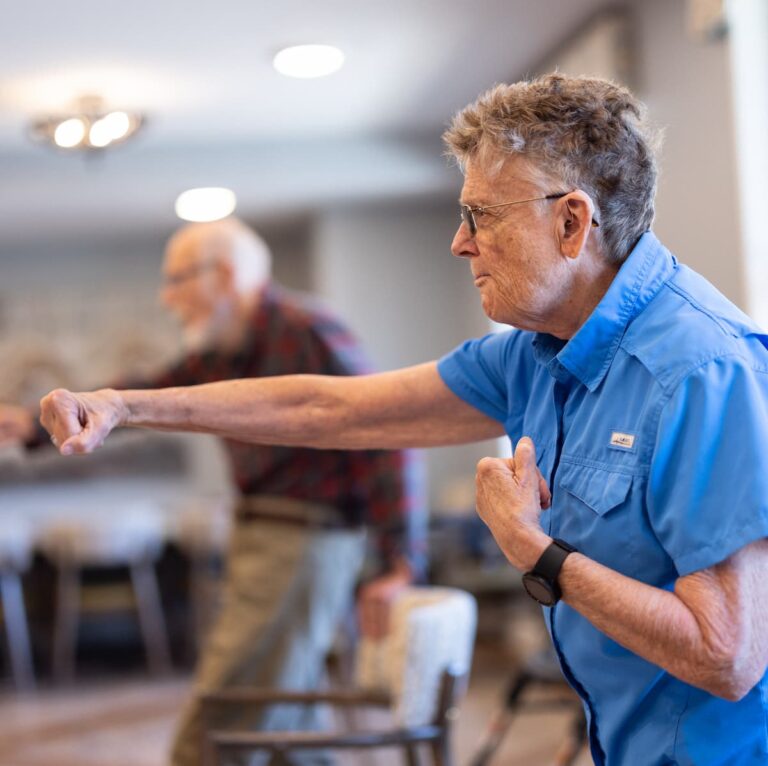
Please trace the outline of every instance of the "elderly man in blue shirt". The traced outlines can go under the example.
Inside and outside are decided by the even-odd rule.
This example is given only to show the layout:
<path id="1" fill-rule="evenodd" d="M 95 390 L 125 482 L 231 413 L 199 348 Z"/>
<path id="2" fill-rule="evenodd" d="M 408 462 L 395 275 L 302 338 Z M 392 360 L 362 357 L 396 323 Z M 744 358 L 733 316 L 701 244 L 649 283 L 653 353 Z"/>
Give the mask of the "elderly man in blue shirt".
<path id="1" fill-rule="evenodd" d="M 43 401 L 41 418 L 64 454 L 91 451 L 118 425 L 204 431 L 246 441 L 349 449 L 447 445 L 507 434 L 516 446 L 512 459 L 484 458 L 477 469 L 477 507 L 512 565 L 521 571 L 527 591 L 540 602 L 564 673 L 584 702 L 594 763 L 619 766 L 759 764 L 768 762 L 768 608 L 768 352 L 762 331 L 700 276 L 678 262 L 652 234 L 656 173 L 652 138 L 644 123 L 641 106 L 627 90 L 602 80 L 551 75 L 533 81 L 495 87 L 457 115 L 444 138 L 466 175 L 452 253 L 467 260 L 487 316 L 514 329 L 467 342 L 440 361 L 358 379 L 300 376 L 236 381 L 184 389 L 78 394 L 58 390 Z"/>

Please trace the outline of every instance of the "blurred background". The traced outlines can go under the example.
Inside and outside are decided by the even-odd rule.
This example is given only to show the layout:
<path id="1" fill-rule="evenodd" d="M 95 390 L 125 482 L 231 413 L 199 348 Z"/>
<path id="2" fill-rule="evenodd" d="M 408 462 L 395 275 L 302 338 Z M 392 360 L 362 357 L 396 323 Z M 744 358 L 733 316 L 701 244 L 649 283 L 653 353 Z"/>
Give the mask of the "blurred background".
<path id="1" fill-rule="evenodd" d="M 33 0 L 4 6 L 0 39 L 0 400 L 30 405 L 56 385 L 79 389 L 157 368 L 178 354 L 178 331 L 157 301 L 163 243 L 179 224 L 176 201 L 188 189 L 218 187 L 235 193 L 235 213 L 262 233 L 273 249 L 278 282 L 320 295 L 361 336 L 380 370 L 436 359 L 466 338 L 490 331 L 465 265 L 450 256 L 462 176 L 444 157 L 440 137 L 452 114 L 493 84 L 552 70 L 611 77 L 637 92 L 664 133 L 655 232 L 673 252 L 764 325 L 768 325 L 768 238 L 763 222 L 768 201 L 768 4 L 763 0 L 393 0 L 378 2 L 283 0 L 278 4 L 240 0 L 206 3 L 137 0 L 129 4 L 75 0 L 60 4 Z M 69 697 L 19 695 L 4 652 L 0 763 L 158 763 L 195 649 L 188 625 L 194 604 L 188 586 L 201 559 L 201 589 L 216 579 L 216 540 L 223 539 L 231 488 L 217 443 L 209 438 L 133 435 L 74 465 L 48 453 L 0 452 L 0 525 L 27 524 L 35 543 L 22 579 L 38 688 L 54 688 L 52 618 L 57 576 L 41 530 L 60 516 L 131 515 L 157 519 L 161 603 L 171 640 L 171 658 L 183 680 L 156 684 L 149 703 L 137 686 L 120 687 L 129 709 L 137 699 L 150 714 L 145 759 L 115 760 L 108 737 L 84 756 L 62 722 Z M 514 581 L 472 521 L 474 463 L 504 445 L 486 444 L 428 452 L 435 579 L 497 596 L 481 614 L 481 634 L 498 638 L 513 655 L 527 641 L 522 621 L 506 619 L 520 608 L 508 594 Z M 124 593 L 118 577 L 95 578 L 91 608 L 113 616 L 80 633 L 73 684 L 144 672 L 144 641 L 130 619 L 116 618 Z M 272 61 L 282 48 L 306 44 L 333 45 L 343 53 L 343 66 L 325 77 L 297 77 L 280 73 Z M 82 127 L 56 130 L 64 120 L 116 114 L 86 149 Z M 66 756 L 43 748 L 38 724 L 44 702 L 52 731 L 60 731 Z M 462 734 L 469 743 L 490 702 L 482 698 Z M 199 517 L 213 515 L 219 526 L 198 532 Z M 536 763 L 536 757 L 517 753 L 506 763 Z M 213 543 L 199 557 L 195 534 Z"/>

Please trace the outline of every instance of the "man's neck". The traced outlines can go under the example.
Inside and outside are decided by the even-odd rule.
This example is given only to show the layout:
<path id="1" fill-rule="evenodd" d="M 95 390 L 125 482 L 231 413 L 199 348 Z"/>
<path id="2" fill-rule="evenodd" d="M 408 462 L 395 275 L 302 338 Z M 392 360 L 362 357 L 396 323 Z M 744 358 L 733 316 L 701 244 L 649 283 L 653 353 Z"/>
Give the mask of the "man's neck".
<path id="1" fill-rule="evenodd" d="M 594 262 L 594 267 L 583 271 L 574 281 L 573 288 L 547 332 L 552 335 L 563 340 L 568 340 L 573 337 L 588 319 L 602 299 L 619 271 L 619 265 L 601 261 Z"/>

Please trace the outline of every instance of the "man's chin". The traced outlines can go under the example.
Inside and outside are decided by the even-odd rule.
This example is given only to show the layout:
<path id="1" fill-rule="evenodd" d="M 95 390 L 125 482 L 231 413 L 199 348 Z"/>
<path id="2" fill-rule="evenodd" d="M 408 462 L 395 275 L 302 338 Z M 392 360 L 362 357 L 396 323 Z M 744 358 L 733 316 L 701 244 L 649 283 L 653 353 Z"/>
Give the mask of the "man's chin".
<path id="1" fill-rule="evenodd" d="M 481 307 L 486 316 L 493 321 L 497 321 L 495 316 L 494 303 L 489 295 L 484 292 L 480 292 Z"/>
<path id="2" fill-rule="evenodd" d="M 210 350 L 214 344 L 209 328 L 202 326 L 188 326 L 183 328 L 183 342 L 184 350 L 188 353 L 200 353 Z"/>
<path id="3" fill-rule="evenodd" d="M 488 319 L 498 325 L 502 325 L 517 326 L 510 316 L 508 311 L 504 311 L 497 303 L 489 299 L 484 294 L 481 299 L 481 307 Z"/>

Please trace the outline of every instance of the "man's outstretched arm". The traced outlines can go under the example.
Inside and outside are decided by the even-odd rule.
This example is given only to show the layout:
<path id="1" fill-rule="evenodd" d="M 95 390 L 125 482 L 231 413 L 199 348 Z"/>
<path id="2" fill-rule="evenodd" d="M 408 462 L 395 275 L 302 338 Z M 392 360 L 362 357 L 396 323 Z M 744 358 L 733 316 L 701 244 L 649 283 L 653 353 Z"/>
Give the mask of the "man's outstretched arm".
<path id="1" fill-rule="evenodd" d="M 63 454 L 88 453 L 99 447 L 114 428 L 123 426 L 175 431 L 201 432 L 252 443 L 337 449 L 359 449 L 437 446 L 463 443 L 503 435 L 503 426 L 455 396 L 441 380 L 435 361 L 417 366 L 374 375 L 344 377 L 301 375 L 227 381 L 184 388 L 169 388 L 161 390 L 121 391 L 107 389 L 90 393 L 74 393 L 57 388 L 41 400 L 41 421 Z"/>

